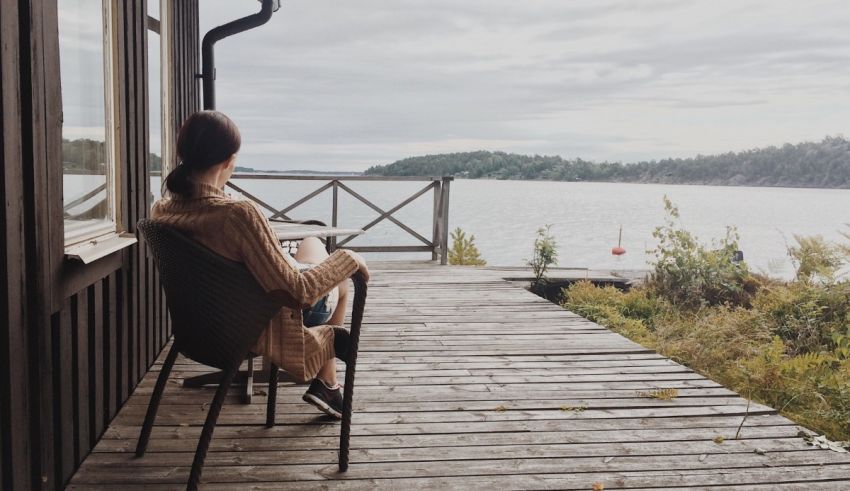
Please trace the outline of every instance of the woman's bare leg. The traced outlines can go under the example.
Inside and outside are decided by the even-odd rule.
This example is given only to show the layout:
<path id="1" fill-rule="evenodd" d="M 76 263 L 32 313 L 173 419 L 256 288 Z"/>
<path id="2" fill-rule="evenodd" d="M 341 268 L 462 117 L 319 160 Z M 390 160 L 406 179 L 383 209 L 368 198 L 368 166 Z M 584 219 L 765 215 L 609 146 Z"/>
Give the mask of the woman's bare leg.
<path id="1" fill-rule="evenodd" d="M 322 241 L 314 237 L 309 237 L 302 240 L 295 255 L 293 257 L 301 263 L 318 264 L 324 261 L 328 256 Z M 327 324 L 342 326 L 344 322 L 349 289 L 347 279 L 338 285 L 339 300 L 333 313 Z"/>
<path id="2" fill-rule="evenodd" d="M 299 262 L 303 263 L 318 264 L 324 261 L 328 256 L 322 241 L 314 237 L 309 237 L 302 240 L 299 245 L 296 253 L 293 257 Z M 342 325 L 344 321 L 346 304 L 348 291 L 347 280 L 338 285 L 339 291 L 339 300 L 336 307 L 329 320 L 329 324 L 338 325 Z M 316 376 L 328 385 L 333 387 L 337 382 L 335 359 L 331 359 L 322 367 Z"/>

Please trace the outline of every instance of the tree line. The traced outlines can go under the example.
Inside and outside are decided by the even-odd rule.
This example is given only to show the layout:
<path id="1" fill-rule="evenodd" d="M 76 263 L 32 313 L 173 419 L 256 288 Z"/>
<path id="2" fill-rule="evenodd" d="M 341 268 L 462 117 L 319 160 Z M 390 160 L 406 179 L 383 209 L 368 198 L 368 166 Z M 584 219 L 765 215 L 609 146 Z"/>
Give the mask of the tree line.
<path id="1" fill-rule="evenodd" d="M 375 165 L 364 172 L 368 175 L 393 176 L 449 175 L 464 178 L 583 181 L 762 186 L 850 188 L 850 141 L 839 136 L 825 138 L 819 142 L 808 142 L 711 155 L 699 155 L 695 157 L 644 161 L 633 163 L 609 162 L 597 162 L 581 159 L 565 159 L 559 156 L 524 155 L 501 152 L 479 151 L 409 157 L 387 165 Z"/>

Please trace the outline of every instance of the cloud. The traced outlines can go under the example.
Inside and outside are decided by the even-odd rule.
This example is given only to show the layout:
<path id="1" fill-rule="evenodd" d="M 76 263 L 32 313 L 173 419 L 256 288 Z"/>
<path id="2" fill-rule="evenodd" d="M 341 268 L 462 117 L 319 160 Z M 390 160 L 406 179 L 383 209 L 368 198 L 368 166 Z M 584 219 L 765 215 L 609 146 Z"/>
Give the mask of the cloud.
<path id="1" fill-rule="evenodd" d="M 482 148 L 614 160 L 630 160 L 718 152 L 848 133 L 847 88 L 850 77 L 850 13 L 840 1 L 814 0 L 810 2 L 750 0 L 704 2 L 612 0 L 590 2 L 474 0 L 364 0 L 356 2 L 321 0 L 287 0 L 266 26 L 222 41 L 217 48 L 219 109 L 228 112 L 242 128 L 244 142 L 241 164 L 259 168 L 313 168 L 317 170 L 355 170 L 417 154 Z M 257 10 L 256 2 L 205 0 L 201 4 L 201 31 Z"/>

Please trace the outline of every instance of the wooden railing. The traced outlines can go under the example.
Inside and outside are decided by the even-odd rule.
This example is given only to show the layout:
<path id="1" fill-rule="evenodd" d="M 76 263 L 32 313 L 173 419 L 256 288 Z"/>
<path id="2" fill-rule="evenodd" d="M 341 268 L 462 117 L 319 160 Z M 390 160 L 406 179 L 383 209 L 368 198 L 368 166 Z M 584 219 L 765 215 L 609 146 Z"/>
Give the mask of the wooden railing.
<path id="1" fill-rule="evenodd" d="M 291 219 L 288 213 L 329 190 L 332 194 L 331 213 L 331 226 L 343 226 L 347 228 L 357 228 L 367 231 L 385 220 L 392 222 L 422 244 L 406 246 L 388 245 L 353 246 L 349 244 L 356 236 L 340 237 L 331 237 L 328 245 L 330 250 L 343 246 L 358 252 L 431 252 L 432 260 L 440 259 L 442 264 L 447 264 L 449 198 L 451 177 L 376 177 L 370 176 L 284 175 L 242 173 L 233 175 L 227 185 L 247 198 L 252 200 L 271 213 L 270 219 L 278 218 Z M 321 186 L 283 208 L 276 208 L 238 184 L 233 182 L 242 180 L 326 181 Z M 345 181 L 379 181 L 383 182 L 404 181 L 414 181 L 428 182 L 425 186 L 392 207 L 387 209 L 380 207 L 345 184 Z M 397 212 L 431 190 L 433 196 L 432 232 L 430 238 L 424 236 L 394 216 Z M 345 192 L 378 213 L 378 217 L 363 225 L 339 223 L 339 201 L 340 191 Z"/>

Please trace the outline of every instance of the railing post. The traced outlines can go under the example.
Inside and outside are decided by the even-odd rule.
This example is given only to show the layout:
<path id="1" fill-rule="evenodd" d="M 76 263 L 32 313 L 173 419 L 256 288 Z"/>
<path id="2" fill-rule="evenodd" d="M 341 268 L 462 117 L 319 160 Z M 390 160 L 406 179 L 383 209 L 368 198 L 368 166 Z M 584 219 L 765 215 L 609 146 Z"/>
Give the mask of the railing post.
<path id="1" fill-rule="evenodd" d="M 441 189 L 441 182 L 435 179 L 433 183 L 434 189 L 433 220 L 432 227 L 433 231 L 432 236 L 432 261 L 437 260 L 441 237 L 440 232 L 440 219 L 442 194 Z"/>
<path id="2" fill-rule="evenodd" d="M 332 182 L 332 220 L 331 227 L 337 227 L 338 223 L 338 180 L 334 179 Z M 333 236 L 328 238 L 328 246 L 329 252 L 333 252 L 336 248 L 337 236 Z"/>
<path id="3" fill-rule="evenodd" d="M 442 214 L 441 219 L 442 238 L 441 243 L 441 264 L 446 265 L 448 261 L 449 213 L 449 205 L 450 183 L 454 178 L 450 176 L 444 176 L 442 179 L 442 203 L 441 210 Z"/>

